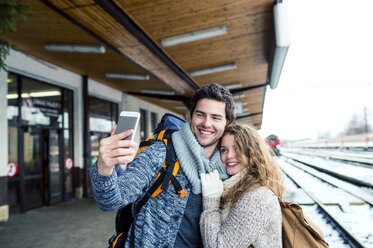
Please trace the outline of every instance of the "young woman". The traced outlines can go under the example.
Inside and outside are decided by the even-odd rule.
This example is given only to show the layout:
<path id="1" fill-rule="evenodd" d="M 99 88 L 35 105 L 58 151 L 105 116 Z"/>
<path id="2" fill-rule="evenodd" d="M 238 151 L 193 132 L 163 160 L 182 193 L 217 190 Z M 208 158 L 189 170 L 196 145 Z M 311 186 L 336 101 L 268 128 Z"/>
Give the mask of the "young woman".
<path id="1" fill-rule="evenodd" d="M 247 125 L 235 124 L 227 127 L 223 136 L 220 149 L 222 162 L 231 178 L 227 179 L 224 183 L 220 180 L 217 171 L 209 174 L 201 174 L 203 202 L 203 210 L 200 221 L 200 226 L 204 247 L 247 247 L 251 245 L 256 248 L 261 247 L 282 247 L 282 217 L 279 202 L 283 191 L 282 176 L 269 151 L 266 145 L 255 129 Z"/>

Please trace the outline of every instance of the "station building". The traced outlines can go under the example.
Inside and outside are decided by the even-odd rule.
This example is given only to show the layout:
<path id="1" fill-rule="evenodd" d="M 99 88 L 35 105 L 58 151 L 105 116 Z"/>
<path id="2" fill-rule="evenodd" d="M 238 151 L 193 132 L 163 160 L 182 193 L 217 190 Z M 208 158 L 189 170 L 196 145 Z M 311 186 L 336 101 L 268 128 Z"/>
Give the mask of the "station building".
<path id="1" fill-rule="evenodd" d="M 69 200 L 72 197 L 87 197 L 91 196 L 88 175 L 89 169 L 97 159 L 100 139 L 109 136 L 113 126 L 117 121 L 120 111 L 124 110 L 141 112 L 141 118 L 135 139 L 137 143 L 151 134 L 164 113 L 168 112 L 183 117 L 178 114 L 90 79 L 24 53 L 12 51 L 6 62 L 9 71 L 0 70 L 0 77 L 0 188 L 0 220 L 7 220 L 10 215 L 46 205 L 50 205 Z"/>

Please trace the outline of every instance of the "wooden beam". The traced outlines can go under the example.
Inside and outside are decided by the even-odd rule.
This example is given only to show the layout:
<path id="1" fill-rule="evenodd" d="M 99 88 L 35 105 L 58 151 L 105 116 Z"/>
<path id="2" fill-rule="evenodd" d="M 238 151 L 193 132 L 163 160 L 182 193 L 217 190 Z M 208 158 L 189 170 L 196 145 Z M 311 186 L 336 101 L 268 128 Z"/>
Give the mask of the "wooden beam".
<path id="1" fill-rule="evenodd" d="M 258 85 L 246 87 L 241 88 L 237 89 L 233 89 L 229 91 L 233 94 L 235 94 L 245 92 L 253 90 L 260 88 L 265 87 L 268 85 L 269 85 L 269 83 L 265 83 L 265 84 Z"/>
<path id="2" fill-rule="evenodd" d="M 191 98 L 185 96 L 175 95 L 168 95 L 152 94 L 133 92 L 127 92 L 127 93 L 132 95 L 148 97 L 152 98 L 170 100 L 175 100 L 182 101 L 187 108 L 190 109 L 191 106 L 190 105 Z"/>
<path id="3" fill-rule="evenodd" d="M 162 50 L 133 20 L 121 9 L 113 2 L 110 0 L 95 0 L 96 3 L 110 15 L 119 23 L 130 33 L 141 43 L 146 47 L 178 76 L 187 84 L 194 90 L 200 88 L 189 75 L 183 70 Z"/>

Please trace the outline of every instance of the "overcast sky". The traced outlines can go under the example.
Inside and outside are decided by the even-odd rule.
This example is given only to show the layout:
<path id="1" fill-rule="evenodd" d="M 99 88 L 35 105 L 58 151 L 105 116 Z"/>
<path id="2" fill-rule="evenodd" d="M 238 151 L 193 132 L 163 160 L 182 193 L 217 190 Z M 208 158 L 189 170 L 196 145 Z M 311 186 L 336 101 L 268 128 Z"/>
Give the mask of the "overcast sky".
<path id="1" fill-rule="evenodd" d="M 273 133 L 284 139 L 316 138 L 318 134 L 328 132 L 335 135 L 343 131 L 353 114 L 367 107 L 372 113 L 373 109 L 373 0 L 356 0 L 352 1 L 342 0 L 284 0 L 288 7 L 291 44 L 278 86 L 275 90 L 267 89 L 261 133 L 263 137 Z M 369 123 L 373 126 L 373 117 Z"/>

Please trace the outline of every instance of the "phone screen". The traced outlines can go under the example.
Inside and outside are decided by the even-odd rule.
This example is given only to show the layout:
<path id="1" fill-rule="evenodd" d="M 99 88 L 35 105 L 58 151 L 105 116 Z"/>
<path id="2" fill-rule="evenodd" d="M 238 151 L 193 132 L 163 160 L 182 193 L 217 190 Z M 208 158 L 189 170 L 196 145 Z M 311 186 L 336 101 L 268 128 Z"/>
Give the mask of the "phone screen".
<path id="1" fill-rule="evenodd" d="M 116 129 L 115 134 L 117 134 L 127 130 L 132 129 L 135 131 L 136 124 L 138 117 L 128 116 L 119 116 L 118 124 Z M 124 140 L 132 140 L 132 138 L 133 134 L 129 136 Z"/>

